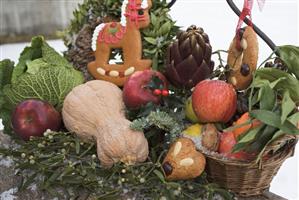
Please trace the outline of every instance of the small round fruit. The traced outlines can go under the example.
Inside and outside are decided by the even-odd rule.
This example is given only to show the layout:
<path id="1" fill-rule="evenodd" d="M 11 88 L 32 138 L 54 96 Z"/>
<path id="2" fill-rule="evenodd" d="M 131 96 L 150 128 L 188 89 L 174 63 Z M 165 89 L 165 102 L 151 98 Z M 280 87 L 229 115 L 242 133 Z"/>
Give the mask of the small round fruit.
<path id="1" fill-rule="evenodd" d="M 214 124 L 210 123 L 204 125 L 202 129 L 202 137 L 201 142 L 203 147 L 210 151 L 217 151 L 219 146 L 220 139 L 220 135 L 219 132 Z"/>
<path id="2" fill-rule="evenodd" d="M 162 92 L 162 96 L 166 97 L 169 96 L 169 91 L 167 90 L 163 90 Z"/>
<path id="3" fill-rule="evenodd" d="M 241 126 L 233 130 L 234 135 L 236 139 L 241 135 L 245 133 L 250 129 L 255 128 L 261 125 L 261 122 L 258 120 L 254 119 L 251 123 L 247 124 L 250 119 L 251 119 L 248 112 L 245 112 L 234 124 L 234 126 Z"/>
<path id="4" fill-rule="evenodd" d="M 192 104 L 192 99 L 191 97 L 186 101 L 185 108 L 185 114 L 186 118 L 190 120 L 191 122 L 195 123 L 199 122 L 199 121 L 193 109 Z"/>
<path id="5" fill-rule="evenodd" d="M 229 121 L 235 113 L 237 105 L 237 96 L 235 91 L 232 85 L 220 80 L 205 80 L 196 85 L 195 89 L 192 95 L 192 104 L 194 111 L 200 122 L 223 122 L 225 123 Z"/>
<path id="6" fill-rule="evenodd" d="M 197 137 L 201 135 L 202 131 L 202 125 L 200 124 L 195 124 L 190 126 L 182 132 L 184 133 L 182 134 L 187 135 L 193 137 Z"/>
<path id="7" fill-rule="evenodd" d="M 46 102 L 38 100 L 27 100 L 22 102 L 17 105 L 12 116 L 12 126 L 15 133 L 25 140 L 29 140 L 31 136 L 39 137 L 42 136 L 44 132 L 48 129 L 55 131 L 57 131 L 60 129 L 62 120 L 59 112 L 50 104 Z"/>
<path id="8" fill-rule="evenodd" d="M 156 89 L 153 91 L 154 95 L 158 96 L 161 95 L 162 91 L 160 89 Z"/>
<path id="9" fill-rule="evenodd" d="M 145 70 L 143 71 L 138 71 L 131 75 L 125 83 L 124 85 L 123 92 L 123 99 L 125 104 L 127 108 L 132 109 L 138 109 L 143 106 L 150 102 L 157 104 L 161 103 L 161 96 L 155 95 L 153 91 L 147 87 L 152 80 L 153 77 L 157 77 L 162 81 L 163 87 L 163 88 L 167 89 L 168 82 L 167 81 L 164 75 L 157 71 L 149 70 Z"/>

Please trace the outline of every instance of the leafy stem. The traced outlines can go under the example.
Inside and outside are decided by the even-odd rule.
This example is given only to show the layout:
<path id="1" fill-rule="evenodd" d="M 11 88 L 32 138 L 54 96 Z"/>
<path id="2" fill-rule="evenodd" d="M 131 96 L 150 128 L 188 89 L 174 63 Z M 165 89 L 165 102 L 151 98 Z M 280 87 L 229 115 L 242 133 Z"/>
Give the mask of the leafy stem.
<path id="1" fill-rule="evenodd" d="M 219 62 L 222 67 L 226 67 L 225 66 L 223 63 L 224 60 L 222 59 L 221 54 L 222 53 L 226 53 L 227 55 L 228 51 L 224 50 L 218 50 L 214 52 L 213 51 L 212 55 L 216 54 L 218 57 Z"/>
<path id="2" fill-rule="evenodd" d="M 270 60 L 271 60 L 275 57 L 272 56 L 277 53 L 275 53 L 276 51 L 277 50 L 273 51 L 270 55 L 271 56 L 269 56 L 260 64 L 258 68 L 261 68 L 264 64 Z"/>

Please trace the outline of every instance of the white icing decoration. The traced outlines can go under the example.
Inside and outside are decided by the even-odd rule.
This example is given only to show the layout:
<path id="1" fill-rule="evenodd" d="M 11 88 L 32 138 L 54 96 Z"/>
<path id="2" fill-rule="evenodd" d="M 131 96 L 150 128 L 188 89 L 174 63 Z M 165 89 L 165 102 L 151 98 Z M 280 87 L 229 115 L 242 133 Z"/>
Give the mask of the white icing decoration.
<path id="1" fill-rule="evenodd" d="M 135 69 L 135 67 L 132 67 L 128 68 L 126 71 L 125 69 L 124 75 L 127 76 L 128 76 L 134 73 Z"/>
<path id="2" fill-rule="evenodd" d="M 106 73 L 106 72 L 103 68 L 99 67 L 98 69 L 97 67 L 97 71 L 100 75 L 104 76 Z"/>
<path id="3" fill-rule="evenodd" d="M 104 23 L 100 24 L 96 27 L 96 28 L 93 34 L 92 41 L 92 45 L 91 43 L 92 47 L 91 45 L 93 51 L 96 51 L 97 43 L 98 36 L 101 31 L 102 31 L 106 24 Z"/>
<path id="4" fill-rule="evenodd" d="M 180 152 L 182 147 L 182 143 L 181 142 L 177 142 L 175 145 L 173 153 L 173 156 L 176 157 L 179 153 Z"/>
<path id="5" fill-rule="evenodd" d="M 121 17 L 120 24 L 124 27 L 125 27 L 127 23 L 126 16 L 125 17 L 127 5 L 129 2 L 128 0 L 124 0 L 121 8 Z"/>
<path id="6" fill-rule="evenodd" d="M 191 166 L 194 162 L 195 161 L 191 158 L 186 158 L 180 161 L 180 165 L 186 167 Z"/>
<path id="7" fill-rule="evenodd" d="M 118 77 L 119 76 L 119 72 L 114 70 L 109 72 L 109 76 L 114 77 Z"/>
<path id="8" fill-rule="evenodd" d="M 143 0 L 141 6 L 142 9 L 144 9 L 148 8 L 148 0 Z"/>

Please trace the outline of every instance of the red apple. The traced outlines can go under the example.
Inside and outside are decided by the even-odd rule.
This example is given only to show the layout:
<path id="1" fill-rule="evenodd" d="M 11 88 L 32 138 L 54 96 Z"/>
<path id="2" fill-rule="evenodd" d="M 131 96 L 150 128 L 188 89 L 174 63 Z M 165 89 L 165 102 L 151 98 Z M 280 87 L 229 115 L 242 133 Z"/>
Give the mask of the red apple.
<path id="1" fill-rule="evenodd" d="M 144 71 L 140 71 L 136 72 L 132 75 L 130 77 L 126 82 L 124 85 L 123 92 L 123 99 L 126 106 L 131 109 L 137 109 L 144 105 L 145 105 L 150 102 L 152 102 L 156 104 L 160 103 L 161 97 L 161 95 L 154 94 L 153 90 L 147 87 L 149 83 L 150 83 L 153 77 L 156 76 L 161 80 L 162 80 L 164 85 L 164 89 L 167 89 L 167 83 L 166 79 L 163 74 L 159 72 L 150 70 L 146 70 Z"/>
<path id="2" fill-rule="evenodd" d="M 251 155 L 243 151 L 235 152 L 237 153 L 232 153 L 233 148 L 237 142 L 234 136 L 234 133 L 232 132 L 225 132 L 221 134 L 220 138 L 220 142 L 218 150 L 219 153 L 224 155 L 226 157 L 239 160 L 251 160 L 253 155 Z"/>
<path id="3" fill-rule="evenodd" d="M 198 118 L 202 122 L 209 122 L 207 123 L 216 122 L 223 122 L 225 123 L 229 121 L 235 113 L 237 105 L 237 96 L 235 91 L 232 85 L 220 80 L 205 80 L 196 85 L 195 89 L 192 95 L 192 105 L 195 113 Z"/>
<path id="4" fill-rule="evenodd" d="M 38 100 L 26 100 L 17 105 L 12 116 L 12 126 L 15 133 L 25 140 L 29 140 L 31 136 L 39 137 L 37 136 L 43 136 L 43 133 L 48 129 L 55 131 L 57 131 L 60 129 L 62 120 L 59 112 L 50 104 L 46 102 Z"/>

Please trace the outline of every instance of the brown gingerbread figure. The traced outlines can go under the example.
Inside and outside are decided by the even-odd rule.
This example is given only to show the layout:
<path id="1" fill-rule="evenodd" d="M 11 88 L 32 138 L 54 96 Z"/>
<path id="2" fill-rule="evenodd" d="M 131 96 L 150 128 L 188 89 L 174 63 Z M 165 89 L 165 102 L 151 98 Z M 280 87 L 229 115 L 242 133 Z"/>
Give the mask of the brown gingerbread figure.
<path id="1" fill-rule="evenodd" d="M 229 70 L 228 82 L 232 84 L 237 90 L 243 90 L 249 87 L 251 83 L 253 78 L 253 74 L 256 69 L 258 60 L 258 55 L 259 49 L 257 37 L 255 32 L 252 27 L 248 26 L 240 31 L 239 35 L 236 35 L 233 40 L 228 51 L 228 58 L 227 60 L 230 71 Z"/>
<path id="2" fill-rule="evenodd" d="M 92 40 L 92 48 L 95 53 L 96 60 L 88 64 L 88 70 L 94 78 L 112 82 L 119 86 L 123 85 L 128 77 L 136 71 L 142 71 L 151 67 L 153 61 L 142 59 L 142 43 L 140 29 L 149 26 L 150 22 L 149 9 L 151 8 L 152 4 L 151 0 L 124 0 L 122 7 L 122 14 L 120 22 L 103 23 L 97 26 L 94 32 Z M 123 64 L 108 64 L 109 60 L 110 54 L 113 49 L 119 49 L 121 48 L 123 52 Z"/>
<path id="3" fill-rule="evenodd" d="M 191 139 L 187 138 L 179 138 L 172 144 L 162 164 L 163 171 L 167 180 L 185 180 L 195 178 L 201 175 L 205 168 L 206 162 L 204 155 L 196 150 L 195 143 Z"/>

